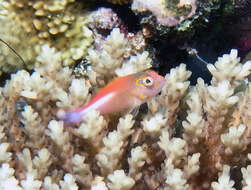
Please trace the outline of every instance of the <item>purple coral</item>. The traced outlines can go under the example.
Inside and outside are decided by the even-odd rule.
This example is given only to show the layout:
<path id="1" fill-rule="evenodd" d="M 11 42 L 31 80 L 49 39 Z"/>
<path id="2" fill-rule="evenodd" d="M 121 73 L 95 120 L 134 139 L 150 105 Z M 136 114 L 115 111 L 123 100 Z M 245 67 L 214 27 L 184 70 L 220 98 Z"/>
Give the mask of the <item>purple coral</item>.
<path id="1" fill-rule="evenodd" d="M 128 57 L 130 57 L 131 54 L 134 55 L 138 53 L 138 52 L 142 52 L 145 48 L 145 41 L 142 32 L 135 32 L 137 33 L 128 32 L 128 28 L 125 24 L 111 8 L 105 8 L 103 7 L 98 9 L 92 13 L 90 15 L 91 23 L 90 21 L 89 28 L 93 31 L 94 35 L 94 49 L 97 50 L 101 50 L 106 38 L 114 28 L 119 28 L 120 34 L 121 32 L 129 43 L 131 47 L 128 46 L 128 53 L 123 56 Z"/>
<path id="2" fill-rule="evenodd" d="M 119 28 L 121 33 L 127 34 L 128 32 L 127 28 L 125 25 L 115 12 L 114 13 L 112 9 L 102 7 L 91 13 L 90 16 L 91 21 L 89 24 L 89 28 L 93 31 L 94 37 L 94 43 L 95 49 L 101 49 L 105 39 L 106 39 L 107 35 L 109 35 L 113 28 Z"/>
<path id="3" fill-rule="evenodd" d="M 91 20 L 90 27 L 92 29 L 96 28 L 95 29 L 100 31 L 109 30 L 109 32 L 114 28 L 119 28 L 121 32 L 125 33 L 127 32 L 127 28 L 125 25 L 115 12 L 110 8 L 106 8 L 102 7 L 91 13 L 90 17 L 92 21 Z"/>
<path id="4" fill-rule="evenodd" d="M 178 3 L 174 5 L 170 2 L 168 2 L 164 0 L 134 0 L 132 4 L 132 10 L 136 11 L 137 12 L 143 12 L 150 11 L 156 18 L 158 23 L 165 26 L 174 26 L 179 24 L 186 19 L 191 17 L 194 15 L 197 8 L 196 4 L 196 0 L 180 0 L 179 3 Z M 182 13 L 179 12 L 182 11 Z"/>

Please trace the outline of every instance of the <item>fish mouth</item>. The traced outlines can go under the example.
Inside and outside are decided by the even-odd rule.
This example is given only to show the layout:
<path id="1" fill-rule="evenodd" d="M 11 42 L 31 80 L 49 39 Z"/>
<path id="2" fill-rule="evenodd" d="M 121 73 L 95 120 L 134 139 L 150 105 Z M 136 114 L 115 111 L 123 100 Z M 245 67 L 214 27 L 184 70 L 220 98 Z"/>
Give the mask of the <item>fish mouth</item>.
<path id="1" fill-rule="evenodd" d="M 165 81 L 163 77 L 162 76 L 163 79 L 156 81 L 155 86 L 154 84 L 155 91 L 156 89 L 156 94 L 159 94 L 164 86 L 165 85 Z"/>
<path id="2" fill-rule="evenodd" d="M 163 81 L 162 80 L 162 84 L 159 85 L 159 93 L 161 91 L 164 86 L 165 82 Z"/>
<path id="3" fill-rule="evenodd" d="M 166 80 L 165 79 L 165 78 L 157 73 L 158 72 L 152 71 L 151 70 L 147 72 L 152 78 L 154 78 L 155 81 L 154 86 L 155 89 L 160 92 L 164 85 Z"/>
<path id="4" fill-rule="evenodd" d="M 161 88 L 162 89 L 165 84 L 166 81 L 164 77 L 162 76 L 160 76 L 158 82 L 159 80 L 159 88 Z"/>

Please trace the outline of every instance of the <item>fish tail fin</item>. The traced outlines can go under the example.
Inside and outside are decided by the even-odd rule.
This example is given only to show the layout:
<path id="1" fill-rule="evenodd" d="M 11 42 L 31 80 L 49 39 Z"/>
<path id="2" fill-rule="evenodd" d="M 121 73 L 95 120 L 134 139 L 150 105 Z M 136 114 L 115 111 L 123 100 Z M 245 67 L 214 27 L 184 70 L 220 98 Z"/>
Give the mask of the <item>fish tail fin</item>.
<path id="1" fill-rule="evenodd" d="M 78 112 L 66 112 L 63 110 L 59 110 L 57 113 L 57 117 L 61 120 L 65 122 L 63 123 L 70 124 L 74 124 L 78 123 L 82 121 L 82 115 Z"/>

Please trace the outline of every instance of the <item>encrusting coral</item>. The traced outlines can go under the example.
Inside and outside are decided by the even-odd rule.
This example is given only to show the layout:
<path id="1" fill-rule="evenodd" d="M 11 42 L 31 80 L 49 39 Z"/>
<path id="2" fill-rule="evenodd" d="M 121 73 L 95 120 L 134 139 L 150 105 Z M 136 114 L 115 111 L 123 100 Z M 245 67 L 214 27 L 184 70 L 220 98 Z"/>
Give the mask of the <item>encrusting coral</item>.
<path id="1" fill-rule="evenodd" d="M 83 3 L 75 2 L 75 0 L 67 0 L 63 1 L 59 0 L 55 1 L 52 0 L 48 1 L 22 1 L 10 0 L 12 1 L 0 0 L 0 20 L 1 26 L 6 28 L 0 32 L 0 38 L 4 40 L 9 44 L 22 56 L 26 63 L 24 66 L 13 53 L 6 47 L 1 44 L 0 60 L 1 60 L 0 72 L 14 72 L 21 68 L 31 69 L 34 68 L 35 62 L 35 57 L 41 52 L 40 45 L 43 44 L 49 44 L 58 49 L 58 51 L 62 52 L 63 64 L 66 65 L 71 65 L 77 60 L 81 59 L 85 54 L 87 49 L 92 43 L 92 33 L 87 26 L 89 20 L 87 12 L 83 7 Z"/>
<path id="2" fill-rule="evenodd" d="M 194 15 L 197 8 L 197 0 L 180 0 L 176 1 L 170 0 L 157 0 L 153 1 L 149 0 L 133 0 L 132 6 L 132 10 L 136 11 L 137 12 L 142 12 L 149 11 L 155 16 L 158 23 L 165 26 L 175 26 L 179 24 L 186 19 L 191 17 Z"/>
<path id="3" fill-rule="evenodd" d="M 230 168 L 238 166 L 243 175 L 242 185 L 244 190 L 250 188 L 250 164 L 249 160 L 251 116 L 251 85 L 247 78 L 251 71 L 251 60 L 241 65 L 235 49 L 219 58 L 215 65 L 207 65 L 213 77 L 210 85 L 206 85 L 202 79 L 198 79 L 197 86 L 190 86 L 188 79 L 191 74 L 184 64 L 172 69 L 165 77 L 166 83 L 160 94 L 149 101 L 147 114 L 139 112 L 137 117 L 127 113 L 120 113 L 124 116 L 112 115 L 101 115 L 94 110 L 86 114 L 79 126 L 75 128 L 67 126 L 56 118 L 56 112 L 60 109 L 71 109 L 85 104 L 100 85 L 100 81 L 107 83 L 111 78 L 141 71 L 151 66 L 151 61 L 146 51 L 124 58 L 123 54 L 127 51 L 128 41 L 118 28 L 114 28 L 106 39 L 100 49 L 89 49 L 88 58 L 91 64 L 85 78 L 77 78 L 71 68 L 62 66 L 62 53 L 47 45 L 42 45 L 40 54 L 36 57 L 37 65 L 33 73 L 21 70 L 11 75 L 11 79 L 6 82 L 5 86 L 0 88 L 0 189 L 34 190 L 69 189 L 113 190 L 146 189 L 166 190 L 173 189 L 210 189 L 221 190 L 225 188 L 234 189 L 234 183 L 242 183 L 230 178 Z M 241 85 L 246 86 L 241 90 L 237 90 Z"/>

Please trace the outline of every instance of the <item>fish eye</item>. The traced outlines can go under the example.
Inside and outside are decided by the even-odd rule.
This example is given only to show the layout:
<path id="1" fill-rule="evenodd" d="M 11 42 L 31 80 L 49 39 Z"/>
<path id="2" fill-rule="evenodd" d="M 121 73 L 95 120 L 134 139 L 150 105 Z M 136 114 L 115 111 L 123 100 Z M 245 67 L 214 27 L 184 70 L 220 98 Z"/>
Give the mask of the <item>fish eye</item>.
<path id="1" fill-rule="evenodd" d="M 153 84 L 153 79 L 151 77 L 147 77 L 143 79 L 143 84 L 146 86 L 152 86 Z"/>

